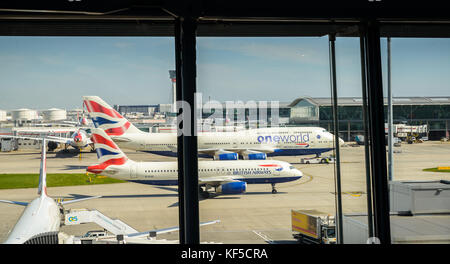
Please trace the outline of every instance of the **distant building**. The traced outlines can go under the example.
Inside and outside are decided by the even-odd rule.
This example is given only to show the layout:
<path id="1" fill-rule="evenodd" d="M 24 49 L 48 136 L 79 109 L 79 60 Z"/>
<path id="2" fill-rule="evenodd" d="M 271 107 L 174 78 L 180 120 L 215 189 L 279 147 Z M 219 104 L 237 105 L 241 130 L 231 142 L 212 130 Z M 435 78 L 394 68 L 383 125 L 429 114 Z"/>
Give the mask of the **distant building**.
<path id="1" fill-rule="evenodd" d="M 428 129 L 428 137 L 432 140 L 437 140 L 443 137 L 448 137 L 450 126 L 450 97 L 399 97 L 393 99 L 393 119 L 394 124 L 402 123 L 410 125 L 427 125 Z M 300 97 L 290 102 L 278 102 L 278 112 L 279 118 L 278 123 L 283 126 L 317 126 L 325 128 L 329 131 L 333 131 L 333 120 L 332 103 L 331 98 L 322 98 Z M 352 141 L 356 135 L 363 133 L 362 103 L 362 98 L 352 97 L 338 98 L 339 135 L 346 141 Z M 221 103 L 222 107 L 222 113 L 214 115 L 225 120 L 227 117 L 232 121 L 244 121 L 248 123 L 256 124 L 258 123 L 270 126 L 272 124 L 270 102 L 266 102 L 259 102 L 238 104 L 232 105 L 233 109 L 227 109 L 227 103 Z M 156 105 L 115 105 L 114 108 L 122 114 L 131 113 L 142 113 L 147 116 L 168 115 L 171 111 L 170 104 L 160 104 Z M 202 118 L 206 119 L 212 116 L 216 110 L 203 109 Z M 387 99 L 385 99 L 385 113 L 387 113 Z M 385 122 L 387 122 L 387 114 L 385 114 Z M 263 105 L 267 108 L 264 111 Z"/>
<path id="2" fill-rule="evenodd" d="M 123 115 L 130 113 L 141 113 L 147 116 L 152 116 L 156 112 L 160 112 L 160 105 L 114 105 L 115 110 Z"/>
<path id="3" fill-rule="evenodd" d="M 403 123 L 410 125 L 427 125 L 428 129 L 428 137 L 432 140 L 437 140 L 443 137 L 448 137 L 450 126 L 450 97 L 398 97 L 393 99 L 393 124 Z M 340 135 L 345 141 L 354 140 L 355 135 L 363 133 L 362 102 L 362 98 L 350 97 L 338 98 L 338 107 L 339 129 Z M 330 98 L 299 98 L 293 101 L 299 103 L 291 105 L 292 109 L 304 105 L 300 102 L 305 100 L 304 104 L 308 103 L 315 104 L 319 109 L 319 121 L 314 123 L 317 125 L 331 131 L 333 127 L 332 124 L 333 120 L 332 103 Z M 306 121 L 301 121 L 295 118 L 291 120 L 290 124 L 300 124 L 313 123 Z M 385 124 L 387 122 L 387 97 L 384 101 Z"/>

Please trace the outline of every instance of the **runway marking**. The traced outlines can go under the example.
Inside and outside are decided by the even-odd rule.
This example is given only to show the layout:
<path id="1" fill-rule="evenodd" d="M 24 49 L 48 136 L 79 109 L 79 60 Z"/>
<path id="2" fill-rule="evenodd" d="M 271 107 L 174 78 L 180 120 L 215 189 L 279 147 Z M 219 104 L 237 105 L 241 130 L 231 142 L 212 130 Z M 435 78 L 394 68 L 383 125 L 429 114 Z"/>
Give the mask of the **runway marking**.
<path id="1" fill-rule="evenodd" d="M 270 244 L 274 244 L 274 243 L 273 239 L 271 239 L 266 235 L 260 232 L 258 232 L 255 230 L 253 230 L 253 234 L 254 233 Z"/>
<path id="2" fill-rule="evenodd" d="M 292 184 L 287 183 L 281 187 L 283 187 L 283 188 L 287 187 L 291 187 L 300 185 L 305 184 L 313 180 L 314 177 L 313 176 L 306 173 L 303 173 L 304 176 L 308 176 L 309 178 L 309 179 L 303 182 L 295 183 L 290 183 Z"/>
<path id="3" fill-rule="evenodd" d="M 365 194 L 364 192 L 360 191 L 354 191 L 350 192 L 340 192 L 343 194 L 349 195 L 355 197 L 360 197 L 364 194 Z M 336 194 L 335 192 L 331 192 L 331 194 L 335 195 Z"/>

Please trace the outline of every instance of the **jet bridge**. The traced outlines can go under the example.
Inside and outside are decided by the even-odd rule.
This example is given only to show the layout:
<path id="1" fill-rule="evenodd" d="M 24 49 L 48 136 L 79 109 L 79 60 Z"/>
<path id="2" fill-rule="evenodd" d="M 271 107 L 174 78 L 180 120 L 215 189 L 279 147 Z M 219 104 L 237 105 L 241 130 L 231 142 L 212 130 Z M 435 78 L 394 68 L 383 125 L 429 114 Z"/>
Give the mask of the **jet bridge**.
<path id="1" fill-rule="evenodd" d="M 137 244 L 178 244 L 178 240 L 155 239 L 158 234 L 179 231 L 179 227 L 174 227 L 155 230 L 143 232 L 139 232 L 125 223 L 118 219 L 112 219 L 96 210 L 82 209 L 72 209 L 65 212 L 64 217 L 64 225 L 76 225 L 88 223 L 95 223 L 102 227 L 107 231 L 113 235 L 106 234 L 99 236 L 77 237 L 72 235 L 68 235 L 60 232 L 58 235 L 58 243 L 63 244 L 122 244 L 126 243 Z M 217 223 L 221 220 L 213 220 L 215 221 L 203 222 L 199 226 L 203 226 Z"/>
<path id="2" fill-rule="evenodd" d="M 115 235 L 121 235 L 133 233 L 137 233 L 139 232 L 125 223 L 118 219 L 112 219 L 107 216 L 96 210 L 80 209 L 73 209 L 66 212 L 64 224 L 67 225 L 75 225 L 87 223 L 95 223 L 97 224 L 109 232 Z"/>

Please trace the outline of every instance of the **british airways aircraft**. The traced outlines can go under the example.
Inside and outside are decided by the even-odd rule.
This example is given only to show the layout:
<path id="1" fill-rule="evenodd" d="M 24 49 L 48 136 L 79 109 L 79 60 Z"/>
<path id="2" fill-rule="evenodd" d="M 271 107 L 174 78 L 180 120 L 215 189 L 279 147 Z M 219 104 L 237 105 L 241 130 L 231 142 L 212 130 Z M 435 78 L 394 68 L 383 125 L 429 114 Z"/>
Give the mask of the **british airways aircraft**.
<path id="1" fill-rule="evenodd" d="M 241 160 L 239 161 L 198 161 L 198 167 L 200 194 L 205 198 L 210 196 L 210 190 L 214 190 L 218 194 L 237 194 L 244 193 L 248 184 L 272 184 L 272 193 L 276 193 L 275 184 L 299 179 L 304 175 L 300 171 L 286 162 L 273 160 L 257 160 L 253 161 Z M 178 177 L 177 162 L 136 162 L 129 159 L 102 129 L 92 129 L 92 137 L 100 164 L 90 166 L 86 169 L 89 172 L 123 180 L 144 184 L 157 185 L 178 185 Z"/>
<path id="2" fill-rule="evenodd" d="M 39 197 L 29 203 L 5 200 L 0 200 L 0 202 L 26 206 L 26 207 L 16 224 L 8 236 L 4 244 L 13 244 L 48 243 L 52 243 L 49 239 L 59 231 L 64 210 L 63 210 L 62 206 L 66 204 L 77 202 L 100 197 L 101 196 L 90 197 L 66 201 L 57 203 L 53 198 L 49 197 L 47 193 L 46 176 L 46 158 L 45 139 L 43 139 L 39 180 L 38 193 Z"/>
<path id="3" fill-rule="evenodd" d="M 198 132 L 198 145 L 199 157 L 212 157 L 217 160 L 237 160 L 240 155 L 243 159 L 254 160 L 264 160 L 269 156 L 279 156 L 316 155 L 333 150 L 334 146 L 334 136 L 323 128 L 317 127 L 274 127 L 253 129 L 231 132 Z M 148 152 L 155 154 L 167 156 L 177 156 L 177 133 L 147 133 L 137 128 L 98 96 L 83 96 L 84 102 L 96 128 L 101 128 L 122 148 Z M 339 145 L 345 144 L 343 140 L 339 138 Z"/>
<path id="4" fill-rule="evenodd" d="M 39 137 L 27 136 L 20 136 L 0 135 L 0 137 L 7 138 L 29 139 L 42 141 L 41 140 L 45 139 L 49 142 L 48 145 L 50 151 L 54 149 L 58 146 L 54 144 L 56 143 L 63 144 L 67 147 L 69 145 L 76 149 L 82 150 L 81 149 L 91 145 L 93 150 L 93 144 L 88 135 L 83 129 L 79 129 L 73 133 L 70 137 L 60 137 L 52 136 L 48 135 L 43 138 Z"/>

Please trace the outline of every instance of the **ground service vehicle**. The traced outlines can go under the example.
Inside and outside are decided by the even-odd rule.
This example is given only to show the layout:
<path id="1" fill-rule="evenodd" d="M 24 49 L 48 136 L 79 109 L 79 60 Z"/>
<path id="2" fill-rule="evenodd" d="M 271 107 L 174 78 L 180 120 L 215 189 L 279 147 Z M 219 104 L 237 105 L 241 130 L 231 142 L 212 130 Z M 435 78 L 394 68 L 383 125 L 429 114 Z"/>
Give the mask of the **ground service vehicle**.
<path id="1" fill-rule="evenodd" d="M 334 157 L 330 156 L 331 157 L 321 157 L 305 158 L 301 158 L 300 161 L 301 164 L 325 164 L 334 163 L 335 161 Z"/>
<path id="2" fill-rule="evenodd" d="M 318 211 L 314 210 L 291 210 L 291 214 L 292 230 L 294 232 L 293 237 L 297 239 L 300 243 L 309 244 L 336 244 L 335 227 L 335 222 L 334 217 Z"/>

